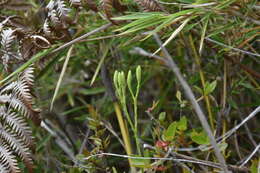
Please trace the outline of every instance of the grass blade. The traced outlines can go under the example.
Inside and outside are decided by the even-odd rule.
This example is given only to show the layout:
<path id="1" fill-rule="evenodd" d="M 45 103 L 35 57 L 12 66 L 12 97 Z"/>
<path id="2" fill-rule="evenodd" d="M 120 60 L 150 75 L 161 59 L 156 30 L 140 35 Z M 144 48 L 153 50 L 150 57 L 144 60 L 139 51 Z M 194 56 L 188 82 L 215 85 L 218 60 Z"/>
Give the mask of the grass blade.
<path id="1" fill-rule="evenodd" d="M 163 44 L 162 46 L 165 47 L 169 42 L 175 38 L 178 34 L 185 26 L 189 21 L 191 19 L 189 18 L 185 20 L 172 34 Z M 160 47 L 160 48 L 156 50 L 153 54 L 154 55 L 160 51 L 162 47 Z"/>
<path id="2" fill-rule="evenodd" d="M 62 69 L 60 76 L 57 83 L 53 97 L 51 103 L 50 110 L 52 110 L 54 102 L 59 90 L 60 86 L 66 70 L 69 60 L 71 56 L 72 51 L 74 46 L 72 45 L 69 49 L 64 63 Z"/>
<path id="3" fill-rule="evenodd" d="M 99 63 L 93 76 L 91 81 L 90 86 L 92 86 L 98 74 L 105 59 L 105 58 L 107 55 L 109 48 L 108 50 L 108 46 L 105 46 L 105 48 L 102 56 L 100 61 L 99 62 Z"/>
<path id="4" fill-rule="evenodd" d="M 208 25 L 209 19 L 211 14 L 209 14 L 205 16 L 205 21 L 202 32 L 200 43 L 199 49 L 199 53 L 201 56 L 204 41 L 207 27 Z"/>

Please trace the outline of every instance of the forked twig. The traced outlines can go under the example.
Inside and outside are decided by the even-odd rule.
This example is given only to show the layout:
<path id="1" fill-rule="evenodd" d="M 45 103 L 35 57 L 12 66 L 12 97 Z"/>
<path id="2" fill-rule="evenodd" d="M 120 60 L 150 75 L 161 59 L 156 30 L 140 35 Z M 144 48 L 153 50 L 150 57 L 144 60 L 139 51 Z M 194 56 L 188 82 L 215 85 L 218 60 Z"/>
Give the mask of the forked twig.
<path id="1" fill-rule="evenodd" d="M 220 150 L 217 145 L 217 143 L 214 137 L 206 118 L 202 110 L 197 102 L 193 93 L 190 87 L 182 75 L 178 67 L 174 61 L 169 53 L 163 45 L 160 39 L 157 34 L 154 34 L 154 37 L 158 44 L 162 50 L 164 54 L 165 58 L 160 58 L 174 73 L 182 86 L 186 96 L 190 101 L 204 129 L 208 135 L 210 139 L 211 145 L 212 145 L 216 156 L 219 161 L 224 172 L 227 173 L 229 172 L 224 158 L 220 151 Z M 159 57 L 155 58 L 158 59 L 158 58 Z M 147 53 L 146 56 L 148 55 Z"/>

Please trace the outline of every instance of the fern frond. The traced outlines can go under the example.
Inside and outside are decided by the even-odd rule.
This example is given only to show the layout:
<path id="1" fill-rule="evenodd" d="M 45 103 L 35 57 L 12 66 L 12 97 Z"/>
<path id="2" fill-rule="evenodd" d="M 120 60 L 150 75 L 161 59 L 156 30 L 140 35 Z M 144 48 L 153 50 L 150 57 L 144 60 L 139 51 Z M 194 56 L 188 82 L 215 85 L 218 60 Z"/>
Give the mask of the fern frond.
<path id="1" fill-rule="evenodd" d="M 15 157 L 12 152 L 11 152 L 9 148 L 11 148 L 5 144 L 4 145 L 1 141 L 0 144 L 0 162 L 3 167 L 9 171 L 6 173 L 20 173 L 20 169 L 18 167 L 17 161 Z"/>
<path id="2" fill-rule="evenodd" d="M 17 112 L 21 112 L 22 115 L 26 117 L 30 118 L 30 111 L 27 107 L 20 99 L 15 96 L 11 94 L 4 94 L 2 95 L 0 96 L 0 102 L 2 101 L 3 103 L 8 104 L 9 104 L 9 108 L 7 109 L 10 109 L 10 107 L 14 110 L 19 111 Z M 4 99 L 1 100 L 1 96 L 4 98 Z"/>
<path id="3" fill-rule="evenodd" d="M 26 145 L 23 140 L 19 139 L 19 137 L 13 134 L 10 130 L 1 128 L 0 131 L 0 138 L 5 141 L 12 150 L 23 160 L 26 165 L 26 167 L 30 170 L 32 170 L 33 166 L 31 152 L 30 154 L 29 149 Z"/>
<path id="4" fill-rule="evenodd" d="M 30 66 L 18 75 L 17 80 L 6 84 L 0 87 L 0 173 L 20 173 L 21 171 L 18 166 L 18 159 L 20 158 L 27 168 L 29 173 L 33 173 L 33 166 L 32 153 L 30 150 L 34 147 L 34 142 L 31 129 L 25 119 L 31 119 L 35 124 L 39 125 L 41 121 L 38 110 L 34 109 L 33 96 L 31 92 L 34 84 L 34 68 Z M 0 41 L 1 55 L 0 60 L 3 64 L 5 69 L 8 70 L 8 64 L 16 62 L 21 62 L 24 57 L 29 57 L 37 51 L 33 46 L 38 46 L 38 48 L 42 48 L 40 44 L 43 42 L 50 43 L 43 36 L 39 35 L 25 33 L 25 34 L 15 29 L 3 29 L 3 23 L 0 23 Z M 52 1 L 48 4 L 48 8 L 54 10 L 59 5 L 55 5 L 54 1 Z M 55 16 L 51 17 L 58 21 L 60 21 L 57 10 Z M 51 16 L 48 16 L 48 21 L 50 21 Z M 50 3 L 53 2 L 53 5 Z"/>
<path id="5" fill-rule="evenodd" d="M 34 82 L 34 74 L 33 76 L 34 68 L 31 66 L 19 74 L 17 81 L 12 82 L 0 88 L 0 128 L 0 168 L 2 168 L 0 172 L 7 173 L 16 173 L 21 172 L 17 166 L 17 160 L 16 156 L 22 159 L 28 170 L 31 173 L 33 172 L 33 166 L 32 155 L 30 150 L 33 146 L 34 142 L 33 140 L 32 133 L 25 119 L 30 119 L 37 124 L 40 124 L 39 111 L 33 109 L 33 97 L 31 94 L 31 90 L 33 86 Z"/>
<path id="6" fill-rule="evenodd" d="M 2 50 L 4 53 L 1 59 L 3 63 L 5 70 L 8 71 L 8 66 L 10 62 L 16 60 L 20 60 L 22 59 L 20 53 L 19 55 L 19 50 L 13 50 L 14 48 L 12 46 L 14 43 L 16 36 L 14 33 L 15 33 L 15 30 L 14 30 L 10 28 L 3 30 L 1 33 L 1 42 Z"/>
<path id="7" fill-rule="evenodd" d="M 135 0 L 135 1 L 144 11 L 148 12 L 159 11 L 163 11 L 163 7 L 154 0 Z"/>
<path id="8" fill-rule="evenodd" d="M 59 17 L 63 16 L 67 16 L 67 15 L 70 10 L 70 9 L 67 8 L 65 2 L 62 0 L 57 0 L 56 2 L 58 14 L 59 14 Z"/>
<path id="9" fill-rule="evenodd" d="M 2 88 L 0 93 L 2 97 L 5 97 L 5 101 L 3 102 L 11 102 L 11 100 L 7 101 L 8 97 L 11 99 L 10 94 L 12 95 L 14 99 L 16 98 L 20 98 L 20 99 L 28 109 L 31 109 L 32 105 L 32 96 L 30 92 L 31 87 L 32 88 L 34 80 L 33 72 L 34 68 L 32 67 L 30 67 L 21 73 L 18 81 L 11 82 L 11 83 L 7 85 Z M 14 102 L 16 102 L 15 100 Z M 9 93 L 9 96 L 8 95 Z"/>
<path id="10" fill-rule="evenodd" d="M 0 30 L 1 32 L 3 28 L 7 23 L 10 19 L 10 17 L 7 17 L 7 18 L 0 22 Z"/>
<path id="11" fill-rule="evenodd" d="M 54 9 L 52 10 L 48 13 L 50 19 L 52 23 L 56 26 L 61 24 L 61 22 L 57 15 L 57 11 Z"/>
<path id="12" fill-rule="evenodd" d="M 30 66 L 24 70 L 21 74 L 20 79 L 21 81 L 26 82 L 27 85 L 31 88 L 33 86 L 34 82 L 34 77 L 33 72 L 34 74 L 34 68 L 32 64 L 31 66 Z"/>
<path id="13" fill-rule="evenodd" d="M 4 166 L 6 165 L 0 164 L 0 173 L 9 173 L 10 172 L 7 167 Z M 1 162 L 0 161 L 0 163 L 1 163 Z"/>
<path id="14" fill-rule="evenodd" d="M 46 36 L 50 36 L 51 34 L 50 26 L 49 25 L 49 19 L 47 18 L 44 23 L 43 26 L 43 31 Z"/>
<path id="15" fill-rule="evenodd" d="M 4 67 L 5 70 L 8 71 L 8 66 L 10 58 L 10 56 L 6 53 L 1 57 L 2 59 L 2 60 Z"/>
<path id="16" fill-rule="evenodd" d="M 0 116 L 3 121 L 4 124 L 7 124 L 10 129 L 11 129 L 22 138 L 27 145 L 31 147 L 32 145 L 33 147 L 33 141 L 32 132 L 23 118 L 18 115 L 14 112 L 11 113 L 6 110 L 5 106 L 1 106 L 0 109 Z"/>
<path id="17" fill-rule="evenodd" d="M 48 11 L 52 11 L 54 9 L 55 3 L 53 0 L 50 0 L 48 4 L 47 3 L 46 8 Z"/>
<path id="18" fill-rule="evenodd" d="M 11 93 L 17 97 L 21 98 L 23 100 L 28 104 L 30 104 L 32 101 L 32 97 L 30 93 L 30 90 L 26 82 L 24 81 L 16 81 L 12 82 L 8 85 L 2 89 L 1 93 L 7 93 L 8 91 L 13 92 Z"/>
<path id="19" fill-rule="evenodd" d="M 38 111 L 33 109 L 31 105 L 32 104 L 26 104 L 26 103 L 22 101 L 18 98 L 14 96 L 10 96 L 10 100 L 9 101 L 10 107 L 11 107 L 15 110 L 21 113 L 23 116 L 33 120 L 37 125 L 40 122 L 39 115 L 38 116 L 39 112 Z"/>
<path id="20" fill-rule="evenodd" d="M 4 52 L 4 54 L 1 58 L 5 69 L 7 72 L 8 68 L 8 65 L 11 58 L 12 53 L 11 52 L 12 49 L 11 48 L 13 42 L 15 38 L 14 32 L 15 31 L 10 28 L 8 29 L 6 29 L 2 31 L 1 36 L 1 42 L 2 48 Z"/>
<path id="21" fill-rule="evenodd" d="M 16 36 L 14 34 L 15 31 L 10 28 L 8 29 L 6 29 L 2 31 L 1 36 L 2 40 L 1 38 L 1 44 L 4 50 L 8 52 L 12 51 L 11 50 L 11 47 L 12 43 L 14 40 Z"/>
<path id="22" fill-rule="evenodd" d="M 7 94 L 1 94 L 0 97 L 0 104 L 5 104 L 10 100 L 10 96 Z"/>
<path id="23" fill-rule="evenodd" d="M 33 123 L 39 124 L 41 120 L 40 121 L 39 115 L 39 111 L 32 108 L 32 104 L 30 103 L 25 102 L 17 97 L 17 96 L 10 94 L 3 94 L 1 95 L 0 96 L 0 103 L 3 104 L 9 104 L 9 108 L 8 109 L 12 108 L 15 111 L 20 112 L 21 115 L 25 117 L 33 120 L 35 122 Z"/>

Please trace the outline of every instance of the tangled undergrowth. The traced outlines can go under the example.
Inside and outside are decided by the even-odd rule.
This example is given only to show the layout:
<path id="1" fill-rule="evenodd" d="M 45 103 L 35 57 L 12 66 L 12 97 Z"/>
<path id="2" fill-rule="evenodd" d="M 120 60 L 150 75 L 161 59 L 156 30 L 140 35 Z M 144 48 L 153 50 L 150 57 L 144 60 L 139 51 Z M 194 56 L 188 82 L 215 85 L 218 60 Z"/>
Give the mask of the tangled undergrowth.
<path id="1" fill-rule="evenodd" d="M 260 108 L 259 89 L 260 73 L 259 69 L 260 45 L 259 39 L 260 27 L 260 3 L 256 0 L 162 0 L 0 0 L 0 62 L 0 173 L 35 172 L 68 172 L 72 173 L 85 172 L 148 172 L 192 172 L 245 172 L 258 173 L 260 166 L 260 143 L 259 114 Z"/>

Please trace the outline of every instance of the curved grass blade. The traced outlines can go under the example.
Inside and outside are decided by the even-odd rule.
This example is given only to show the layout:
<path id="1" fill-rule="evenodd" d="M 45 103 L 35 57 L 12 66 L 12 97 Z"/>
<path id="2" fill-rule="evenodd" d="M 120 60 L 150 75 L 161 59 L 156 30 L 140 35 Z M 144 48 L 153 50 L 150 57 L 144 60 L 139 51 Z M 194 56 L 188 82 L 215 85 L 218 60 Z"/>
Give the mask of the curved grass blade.
<path id="1" fill-rule="evenodd" d="M 64 63 L 62 69 L 60 76 L 57 83 L 53 97 L 51 103 L 50 110 L 52 110 L 54 102 L 59 90 L 62 80 L 66 71 L 67 66 L 70 58 L 71 56 L 72 51 L 74 46 L 72 45 L 69 49 Z"/>
<path id="2" fill-rule="evenodd" d="M 186 25 L 190 20 L 190 18 L 187 18 L 173 33 L 171 35 L 163 44 L 161 48 L 160 46 L 160 48 L 156 50 L 153 54 L 154 55 L 160 51 L 162 47 L 165 47 L 168 43 L 176 37 L 179 33 Z"/>
<path id="3" fill-rule="evenodd" d="M 108 46 L 105 45 L 104 51 L 102 56 L 96 69 L 93 77 L 92 78 L 90 85 L 91 86 L 92 86 L 98 74 L 105 59 L 105 58 L 107 55 L 109 49 Z"/>
<path id="4" fill-rule="evenodd" d="M 211 14 L 207 14 L 205 17 L 205 22 L 204 23 L 202 32 L 201 37 L 199 49 L 199 53 L 201 56 L 204 41 L 207 27 L 208 25 L 209 19 Z"/>

